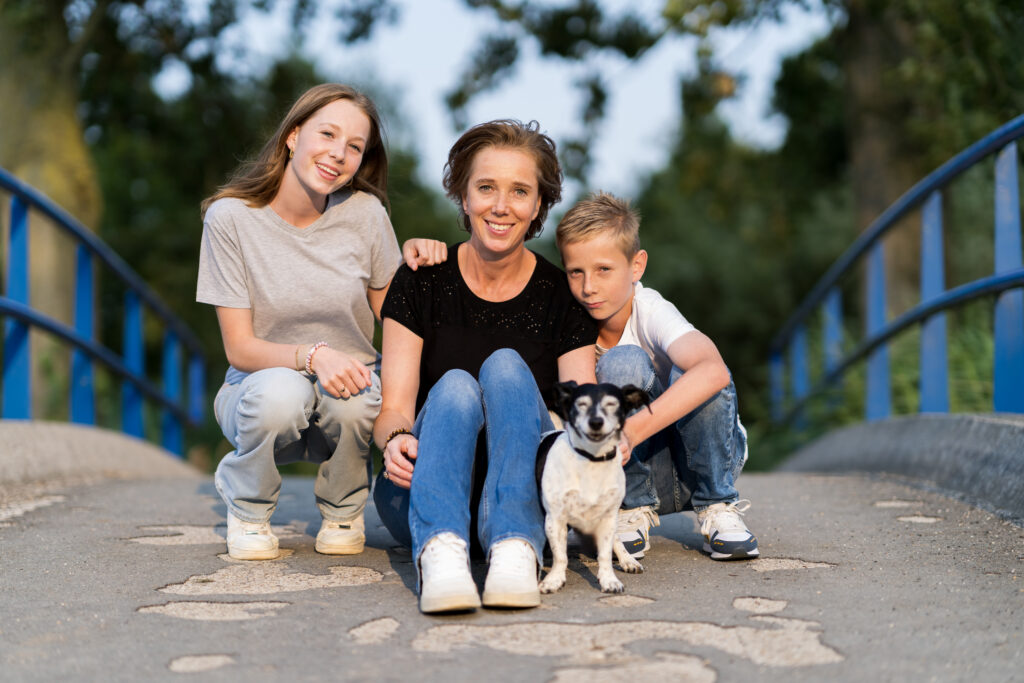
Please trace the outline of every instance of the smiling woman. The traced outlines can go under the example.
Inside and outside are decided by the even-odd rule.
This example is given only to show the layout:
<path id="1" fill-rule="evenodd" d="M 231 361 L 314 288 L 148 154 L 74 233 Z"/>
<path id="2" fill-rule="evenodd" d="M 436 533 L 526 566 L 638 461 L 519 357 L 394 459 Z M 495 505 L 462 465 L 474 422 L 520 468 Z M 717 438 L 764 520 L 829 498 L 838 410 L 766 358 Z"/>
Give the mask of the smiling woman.
<path id="1" fill-rule="evenodd" d="M 421 572 L 420 609 L 426 613 L 474 609 L 482 603 L 467 564 L 474 531 L 490 562 L 483 593 L 485 607 L 531 607 L 539 604 L 538 569 L 545 535 L 533 468 L 541 433 L 553 428 L 543 396 L 559 380 L 594 381 L 596 326 L 571 295 L 563 272 L 525 246 L 525 240 L 539 233 L 550 206 L 560 199 L 561 175 L 553 142 L 533 124 L 496 120 L 470 129 L 453 145 L 445 174 L 445 189 L 459 207 L 470 239 L 454 247 L 454 258 L 429 268 L 399 268 L 383 308 L 383 405 L 373 434 L 384 455 L 384 468 L 374 487 L 375 506 L 393 537 L 411 547 Z"/>
<path id="2" fill-rule="evenodd" d="M 372 370 L 379 358 L 372 344 L 374 323 L 401 255 L 385 208 L 388 163 L 378 115 L 371 100 L 346 85 L 323 84 L 303 93 L 254 161 L 243 165 L 227 184 L 203 203 L 204 224 L 196 301 L 215 305 L 230 368 L 213 406 L 222 431 L 235 448 L 218 465 L 214 483 L 227 506 L 229 555 L 239 559 L 272 559 L 278 555 L 278 541 L 268 525 L 281 487 L 277 464 L 303 460 L 320 463 L 314 494 L 323 519 L 315 550 L 327 554 L 361 553 L 364 543 L 363 512 L 369 489 L 369 439 L 381 403 L 380 380 Z"/>

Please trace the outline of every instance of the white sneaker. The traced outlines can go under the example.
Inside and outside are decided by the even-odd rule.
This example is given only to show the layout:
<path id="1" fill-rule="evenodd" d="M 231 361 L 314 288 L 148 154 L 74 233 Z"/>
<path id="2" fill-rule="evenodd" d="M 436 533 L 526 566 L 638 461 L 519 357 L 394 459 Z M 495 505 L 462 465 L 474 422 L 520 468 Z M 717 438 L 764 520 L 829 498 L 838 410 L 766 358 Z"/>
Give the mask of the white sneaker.
<path id="1" fill-rule="evenodd" d="M 637 508 L 619 509 L 616 533 L 628 553 L 637 560 L 644 558 L 646 551 L 650 549 L 649 532 L 651 527 L 660 525 L 660 519 L 651 506 L 642 506 Z"/>
<path id="2" fill-rule="evenodd" d="M 229 510 L 227 514 L 227 544 L 229 556 L 234 559 L 249 560 L 265 560 L 278 558 L 279 553 L 278 539 L 272 532 L 269 522 L 257 523 L 246 522 L 239 519 Z"/>
<path id="3" fill-rule="evenodd" d="M 335 522 L 324 519 L 317 535 L 315 547 L 316 551 L 323 554 L 338 555 L 358 554 L 363 551 L 365 542 L 364 523 L 363 515 L 349 522 Z"/>
<path id="4" fill-rule="evenodd" d="M 750 500 L 742 500 L 732 503 L 717 503 L 699 512 L 698 517 L 705 540 L 703 547 L 704 552 L 709 553 L 712 559 L 719 560 L 745 559 L 759 557 L 759 551 L 756 538 L 745 525 L 741 516 L 750 506 Z"/>
<path id="5" fill-rule="evenodd" d="M 489 567 L 483 594 L 483 604 L 488 607 L 534 607 L 540 604 L 537 557 L 531 545 L 524 540 L 516 538 L 510 538 L 494 544 L 490 551 Z"/>
<path id="6" fill-rule="evenodd" d="M 453 533 L 445 532 L 430 539 L 422 551 L 419 559 L 421 574 L 420 599 L 420 608 L 423 613 L 431 613 L 477 609 L 480 605 L 480 600 L 475 583 L 470 572 L 468 552 L 466 543 Z"/>

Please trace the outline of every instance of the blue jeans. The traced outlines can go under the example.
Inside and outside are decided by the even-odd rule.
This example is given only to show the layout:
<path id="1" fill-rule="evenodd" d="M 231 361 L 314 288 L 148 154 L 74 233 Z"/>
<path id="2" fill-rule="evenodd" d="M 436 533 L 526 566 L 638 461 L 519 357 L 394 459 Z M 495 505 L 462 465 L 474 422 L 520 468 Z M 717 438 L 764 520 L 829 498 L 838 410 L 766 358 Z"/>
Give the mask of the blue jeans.
<path id="1" fill-rule="evenodd" d="M 450 370 L 432 387 L 412 429 L 419 442 L 411 490 L 405 490 L 379 475 L 374 488 L 374 502 L 382 520 L 396 541 L 411 547 L 416 562 L 426 542 L 440 533 L 451 532 L 470 545 L 474 467 L 487 468 L 475 517 L 477 532 L 482 548 L 489 549 L 494 543 L 509 538 L 519 538 L 529 542 L 540 559 L 545 541 L 542 512 L 535 475 L 536 454 L 542 433 L 554 428 L 529 367 L 514 350 L 500 348 L 482 364 L 478 380 L 463 370 Z M 486 446 L 486 463 L 476 463 L 477 439 L 483 429 Z"/>
<path id="2" fill-rule="evenodd" d="M 348 398 L 335 398 L 327 393 L 310 377 L 291 369 L 276 366 L 246 375 L 236 373 L 228 377 L 239 382 L 223 384 L 214 401 L 214 412 L 223 433 L 234 448 L 218 464 L 214 479 L 216 488 L 231 512 L 240 520 L 259 523 L 269 520 L 276 505 L 282 481 L 276 465 L 299 461 L 321 462 L 313 491 L 323 519 L 339 522 L 348 522 L 362 515 L 368 495 L 370 476 L 369 447 L 373 424 L 381 407 L 380 379 L 373 373 L 371 386 Z"/>
<path id="3" fill-rule="evenodd" d="M 685 508 L 687 503 L 678 496 L 666 506 L 659 500 L 658 491 L 683 491 L 693 508 L 698 511 L 716 503 L 735 502 L 739 498 L 734 483 L 743 468 L 746 451 L 746 435 L 739 423 L 735 387 L 731 380 L 729 385 L 706 402 L 633 449 L 631 459 L 626 466 L 626 493 L 623 503 L 624 509 L 648 505 L 662 512 L 674 512 Z M 665 392 L 648 354 L 637 345 L 622 345 L 610 349 L 599 360 L 597 366 L 597 381 L 619 385 L 632 384 L 646 390 L 653 400 Z M 656 480 L 659 461 L 663 464 L 666 458 L 671 460 L 677 481 L 670 483 L 671 488 Z M 684 372 L 678 368 L 673 368 L 670 381 L 675 382 Z"/>

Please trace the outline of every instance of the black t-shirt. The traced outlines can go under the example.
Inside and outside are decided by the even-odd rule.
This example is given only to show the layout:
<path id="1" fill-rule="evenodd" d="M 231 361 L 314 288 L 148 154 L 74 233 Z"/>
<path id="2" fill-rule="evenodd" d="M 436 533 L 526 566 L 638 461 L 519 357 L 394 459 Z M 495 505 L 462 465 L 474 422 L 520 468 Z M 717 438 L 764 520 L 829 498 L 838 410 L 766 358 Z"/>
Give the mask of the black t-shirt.
<path id="1" fill-rule="evenodd" d="M 423 339 L 419 387 L 416 410 L 421 408 L 431 387 L 450 369 L 460 368 L 476 377 L 484 360 L 499 348 L 516 350 L 529 367 L 545 400 L 558 379 L 557 358 L 570 351 L 597 342 L 597 324 L 572 296 L 564 272 L 536 253 L 536 267 L 523 291 L 508 301 L 490 302 L 477 297 L 466 284 L 459 269 L 457 251 L 466 244 L 461 243 L 450 249 L 447 261 L 433 267 L 420 267 L 415 273 L 403 264 L 394 276 L 382 309 L 382 316 L 395 320 Z"/>

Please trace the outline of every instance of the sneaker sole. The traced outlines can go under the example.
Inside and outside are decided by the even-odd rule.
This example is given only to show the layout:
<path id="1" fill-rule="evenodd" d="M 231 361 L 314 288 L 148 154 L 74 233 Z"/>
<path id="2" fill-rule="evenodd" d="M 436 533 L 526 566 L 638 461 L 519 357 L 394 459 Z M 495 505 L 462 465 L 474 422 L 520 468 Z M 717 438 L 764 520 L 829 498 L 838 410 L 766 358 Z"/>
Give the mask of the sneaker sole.
<path id="1" fill-rule="evenodd" d="M 539 589 L 534 593 L 506 593 L 484 592 L 483 597 L 483 606 L 491 608 L 495 607 L 516 608 L 527 608 L 539 606 L 541 601 Z"/>
<path id="2" fill-rule="evenodd" d="M 716 560 L 734 560 L 753 559 L 759 557 L 759 549 L 755 548 L 751 551 L 737 550 L 730 554 L 714 551 L 709 544 L 705 542 L 703 546 L 703 551 L 710 555 L 711 559 Z"/>
<path id="3" fill-rule="evenodd" d="M 276 559 L 280 554 L 279 548 L 275 548 L 271 550 L 240 550 L 229 547 L 228 554 L 232 559 L 243 560 L 271 560 Z"/>
<path id="4" fill-rule="evenodd" d="M 473 594 L 453 595 L 437 596 L 429 598 L 420 597 L 420 611 L 425 614 L 429 614 L 460 611 L 470 611 L 479 608 L 481 604 L 479 595 L 474 592 Z"/>
<path id="5" fill-rule="evenodd" d="M 341 544 L 331 545 L 317 541 L 315 545 L 316 552 L 327 555 L 349 555 L 360 554 L 364 549 L 365 545 L 365 541 L 351 544 Z"/>

